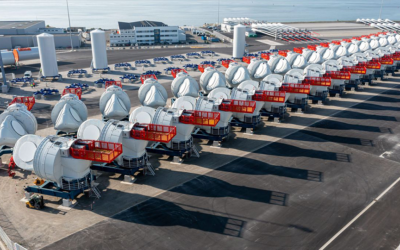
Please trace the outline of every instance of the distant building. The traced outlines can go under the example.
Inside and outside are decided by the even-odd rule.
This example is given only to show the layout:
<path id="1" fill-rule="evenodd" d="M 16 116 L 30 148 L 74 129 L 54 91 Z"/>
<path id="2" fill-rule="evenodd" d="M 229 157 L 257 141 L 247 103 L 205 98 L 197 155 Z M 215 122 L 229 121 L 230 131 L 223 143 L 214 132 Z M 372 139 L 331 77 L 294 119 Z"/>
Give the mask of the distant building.
<path id="1" fill-rule="evenodd" d="M 253 19 L 245 18 L 224 18 L 224 20 L 222 24 L 221 25 L 221 29 L 223 32 L 227 32 L 230 33 L 234 31 L 234 26 L 241 24 L 246 26 L 246 31 L 248 32 L 252 32 L 251 28 L 251 24 L 253 23 L 257 23 L 261 22 Z"/>
<path id="2" fill-rule="evenodd" d="M 38 34 L 40 28 L 45 28 L 45 21 L 0 21 L 0 35 L 31 35 Z"/>
<path id="3" fill-rule="evenodd" d="M 170 44 L 182 42 L 186 42 L 186 33 L 177 26 L 169 26 L 161 22 L 152 21 L 148 21 L 144 21 L 132 22 L 131 23 L 123 22 L 118 22 L 118 31 L 110 34 L 110 46 L 133 45 L 137 44 L 140 45 L 167 44 Z"/>
<path id="4" fill-rule="evenodd" d="M 39 20 L 41 21 L 0 21 L 0 49 L 13 49 L 17 47 L 33 47 L 37 46 L 37 42 L 36 35 L 44 33 L 54 34 L 55 46 L 57 49 L 71 47 L 71 41 L 69 35 L 64 28 L 58 28 L 46 27 L 45 21 Z M 72 33 L 72 42 L 74 48 L 80 47 L 83 39 L 81 33 Z"/>
<path id="5" fill-rule="evenodd" d="M 39 29 L 39 33 L 57 34 L 62 34 L 66 33 L 66 30 L 63 28 L 52 28 L 48 27 L 50 28 L 41 28 Z"/>

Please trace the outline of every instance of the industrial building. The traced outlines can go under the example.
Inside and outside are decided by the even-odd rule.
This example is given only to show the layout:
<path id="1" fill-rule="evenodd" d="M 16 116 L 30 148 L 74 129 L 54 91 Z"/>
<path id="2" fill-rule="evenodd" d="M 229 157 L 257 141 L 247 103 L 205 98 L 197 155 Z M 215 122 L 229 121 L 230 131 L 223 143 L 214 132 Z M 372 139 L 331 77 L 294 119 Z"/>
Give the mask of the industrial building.
<path id="1" fill-rule="evenodd" d="M 247 248 L 256 249 L 284 248 L 293 249 L 352 249 L 363 244 L 362 249 L 393 249 L 398 243 L 397 195 L 400 170 L 398 141 L 392 138 L 399 135 L 400 98 L 398 94 L 400 79 L 394 74 L 400 70 L 400 34 L 385 32 L 295 48 L 291 45 L 278 45 L 278 50 L 248 38 L 249 50 L 246 54 L 246 25 L 239 24 L 234 27 L 233 54 L 230 47 L 197 51 L 198 47 L 148 50 L 107 50 L 105 30 L 91 30 L 92 58 L 86 50 L 57 54 L 54 48 L 56 34 L 41 34 L 37 36 L 38 48 L 23 48 L 12 51 L 15 59 L 40 53 L 39 78 L 25 77 L 12 80 L 14 90 L 7 96 L 1 95 L 4 109 L 0 116 L 0 143 L 3 161 L 9 156 L 8 178 L 4 168 L 0 183 L 3 218 L 0 229 L 0 238 L 9 249 L 39 249 L 94 248 L 105 245 L 111 248 L 175 249 L 179 248 L 202 249 L 206 247 L 218 249 Z M 36 68 L 31 65 L 20 65 L 15 75 Z M 54 80 L 58 76 L 59 82 L 43 83 L 44 77 Z M 22 84 L 39 83 L 38 90 Z M 95 71 L 87 78 L 89 69 Z"/>
<path id="2" fill-rule="evenodd" d="M 0 35 L 33 35 L 38 34 L 40 28 L 41 29 L 46 28 L 45 21 L 0 21 Z"/>
<path id="3" fill-rule="evenodd" d="M 247 26 L 247 32 L 251 31 L 251 29 L 250 24 L 254 23 L 258 23 L 259 21 L 247 18 L 224 18 L 224 22 L 221 25 L 221 29 L 222 31 L 230 33 L 234 31 L 234 26 L 239 25 L 237 24 L 242 24 L 246 26 Z"/>
<path id="4" fill-rule="evenodd" d="M 69 33 L 66 32 L 66 29 L 62 28 L 46 27 L 45 21 L 0 21 L 0 49 L 13 49 L 17 47 L 36 47 L 37 45 L 36 35 L 43 33 L 47 33 L 54 34 L 55 48 L 59 49 L 64 48 L 71 47 L 71 41 Z M 72 33 L 72 43 L 75 48 L 81 46 L 82 37 L 81 33 Z"/>
<path id="5" fill-rule="evenodd" d="M 130 22 L 132 23 L 122 22 L 118 22 L 118 28 L 117 32 L 110 34 L 110 46 L 133 45 L 137 44 L 140 45 L 165 44 L 170 44 L 182 42 L 186 42 L 186 36 L 184 31 L 177 26 L 169 26 L 165 23 L 153 21 L 149 21 L 143 20 L 145 21 Z"/>

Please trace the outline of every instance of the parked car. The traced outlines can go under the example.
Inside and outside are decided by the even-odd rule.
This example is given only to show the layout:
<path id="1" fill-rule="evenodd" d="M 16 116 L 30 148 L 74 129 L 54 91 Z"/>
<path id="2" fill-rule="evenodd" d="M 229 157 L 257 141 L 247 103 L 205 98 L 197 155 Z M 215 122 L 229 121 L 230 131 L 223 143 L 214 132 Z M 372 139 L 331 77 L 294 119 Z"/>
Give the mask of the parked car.
<path id="1" fill-rule="evenodd" d="M 31 71 L 27 71 L 24 73 L 24 77 L 22 78 L 31 78 L 32 76 L 32 72 Z"/>

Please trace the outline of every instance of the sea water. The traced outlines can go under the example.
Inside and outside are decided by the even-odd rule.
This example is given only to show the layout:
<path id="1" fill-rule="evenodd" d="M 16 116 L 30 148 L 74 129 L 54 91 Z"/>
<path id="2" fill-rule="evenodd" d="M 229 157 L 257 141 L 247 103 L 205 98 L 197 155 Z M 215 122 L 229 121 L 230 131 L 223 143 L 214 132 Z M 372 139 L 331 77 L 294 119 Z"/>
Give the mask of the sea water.
<path id="1" fill-rule="evenodd" d="M 170 25 L 201 25 L 205 23 L 211 23 L 222 22 L 224 17 L 245 17 L 272 22 L 334 21 L 339 20 L 355 20 L 359 18 L 374 18 L 378 20 L 381 6 L 381 0 L 281 0 L 277 1 L 267 0 L 165 0 L 69 0 L 71 26 L 82 26 L 88 28 L 97 28 L 116 29 L 119 21 L 131 22 L 142 20 L 160 21 Z M 0 0 L 0 21 L 21 20 L 45 20 L 47 25 L 55 27 L 68 27 L 66 0 Z M 400 0 L 384 0 L 382 7 L 382 19 L 400 20 Z"/>

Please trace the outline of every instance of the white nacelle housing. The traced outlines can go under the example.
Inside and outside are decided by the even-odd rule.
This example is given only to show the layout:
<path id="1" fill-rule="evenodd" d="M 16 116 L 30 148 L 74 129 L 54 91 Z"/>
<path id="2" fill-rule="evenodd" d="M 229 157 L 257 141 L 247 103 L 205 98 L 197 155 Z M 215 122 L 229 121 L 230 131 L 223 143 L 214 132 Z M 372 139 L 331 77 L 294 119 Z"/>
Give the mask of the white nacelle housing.
<path id="1" fill-rule="evenodd" d="M 23 169 L 31 171 L 33 170 L 38 177 L 55 182 L 58 186 L 70 190 L 82 188 L 75 185 L 68 185 L 74 181 L 84 179 L 89 175 L 90 169 L 91 161 L 72 158 L 70 155 L 69 150 L 70 146 L 74 143 L 74 139 L 63 137 L 49 136 L 45 138 L 34 135 L 27 135 L 20 138 L 17 142 L 14 149 L 13 156 L 15 162 L 17 166 Z"/>
<path id="2" fill-rule="evenodd" d="M 307 77 L 321 77 L 325 74 L 325 70 L 323 69 L 322 65 L 318 64 L 311 64 L 304 69 L 304 76 Z M 321 92 L 328 91 L 328 87 L 324 86 L 319 86 L 311 85 L 310 88 L 310 95 L 314 95 L 314 96 Z"/>
<path id="3" fill-rule="evenodd" d="M 72 132 L 76 132 L 81 124 L 87 119 L 88 113 L 86 106 L 79 98 L 79 97 L 73 94 L 69 94 L 62 96 L 60 100 L 54 107 L 51 114 L 51 119 L 54 125 L 54 129 L 69 133 Z"/>
<path id="4" fill-rule="evenodd" d="M 138 97 L 140 102 L 143 106 L 146 106 L 156 108 L 161 106 L 165 106 L 168 98 L 168 94 L 166 90 L 159 82 L 154 79 L 147 79 L 142 85 L 139 89 L 138 93 Z"/>
<path id="5" fill-rule="evenodd" d="M 339 64 L 337 60 L 327 60 L 322 64 L 322 68 L 326 71 L 324 72 L 337 71 L 341 71 L 339 70 L 343 68 L 343 66 Z M 345 80 L 337 79 L 331 79 L 331 86 L 328 88 L 332 89 L 339 88 L 340 86 L 345 84 Z"/>
<path id="6" fill-rule="evenodd" d="M 209 92 L 216 88 L 221 87 L 225 87 L 226 85 L 226 80 L 224 75 L 220 72 L 214 68 L 209 67 L 205 69 L 200 78 L 200 86 L 202 90 L 203 93 L 207 95 Z"/>
<path id="7" fill-rule="evenodd" d="M 370 45 L 371 49 L 374 50 L 380 47 L 379 38 L 375 37 L 376 36 L 371 36 Z"/>
<path id="8" fill-rule="evenodd" d="M 302 82 L 304 78 L 304 70 L 298 69 L 292 69 L 284 75 L 283 83 L 289 83 L 298 84 Z M 295 99 L 299 99 L 306 98 L 307 96 L 307 94 L 301 94 L 287 93 L 288 96 L 287 101 L 294 103 L 295 101 Z"/>
<path id="9" fill-rule="evenodd" d="M 371 39 L 366 38 L 362 38 L 361 42 L 359 46 L 360 53 L 361 52 L 363 52 L 371 49 L 370 40 Z"/>
<path id="10" fill-rule="evenodd" d="M 262 80 L 259 87 L 259 90 L 272 91 L 278 91 L 280 86 L 282 86 L 283 76 L 281 75 L 275 74 L 271 74 Z M 266 111 L 274 111 L 271 109 L 275 108 L 279 108 L 280 106 L 284 106 L 290 95 L 290 93 L 286 93 L 285 96 L 285 101 L 284 103 L 272 102 L 264 102 L 264 106 L 263 106 Z"/>
<path id="11" fill-rule="evenodd" d="M 252 59 L 250 63 L 247 68 L 252 79 L 261 79 L 265 77 L 270 74 L 271 74 L 271 71 L 270 66 L 269 66 L 267 61 L 255 59 Z"/>
<path id="12" fill-rule="evenodd" d="M 224 134 L 229 132 L 229 122 L 233 114 L 234 113 L 230 112 L 220 111 L 218 108 L 222 101 L 222 99 L 213 98 L 209 97 L 201 97 L 197 100 L 195 109 L 199 111 L 215 112 L 219 112 L 220 114 L 220 120 L 215 127 L 205 126 L 197 126 L 200 128 L 206 131 L 207 133 L 215 135 L 218 134 Z M 221 88 L 229 90 L 225 87 L 221 87 Z M 230 99 L 230 92 L 228 98 L 225 99 Z M 221 131 L 221 129 L 225 129 Z"/>
<path id="13" fill-rule="evenodd" d="M 117 143 L 121 143 L 123 147 L 123 153 L 116 160 L 119 164 L 125 167 L 132 168 L 136 167 L 141 164 L 137 164 L 137 159 L 140 162 L 146 162 L 147 160 L 146 147 L 149 141 L 141 140 L 136 140 L 130 136 L 130 132 L 135 124 L 125 121 L 120 121 L 112 120 L 105 122 L 98 120 L 87 120 L 79 128 L 77 137 L 81 139 L 90 140 L 96 140 Z M 128 163 L 124 165 L 124 161 Z"/>
<path id="14" fill-rule="evenodd" d="M 270 67 L 272 73 L 279 74 L 284 74 L 291 69 L 291 67 L 288 60 L 284 57 L 279 55 L 271 55 L 269 60 L 268 63 Z"/>
<path id="15" fill-rule="evenodd" d="M 29 111 L 27 109 L 26 105 L 17 103 L 8 107 L 0 116 L 0 146 L 4 145 L 13 148 L 18 139 L 25 135 L 30 134 L 35 134 L 37 130 L 37 121 L 33 114 Z"/>
<path id="16" fill-rule="evenodd" d="M 100 110 L 102 114 L 104 119 L 111 119 L 120 120 L 126 118 L 129 114 L 131 103 L 129 97 L 126 92 L 125 92 L 118 86 L 113 85 L 108 87 L 101 97 L 99 102 Z"/>
<path id="17" fill-rule="evenodd" d="M 231 94 L 231 98 L 237 100 L 241 100 L 252 101 L 252 97 L 255 93 L 255 92 L 259 87 L 259 83 L 255 81 L 250 80 L 242 82 L 237 88 L 236 88 L 232 90 Z M 248 124 L 248 120 L 252 120 L 255 116 L 259 116 L 260 115 L 260 111 L 263 107 L 264 106 L 264 102 L 258 101 L 256 101 L 256 107 L 253 113 L 252 114 L 242 113 L 233 113 L 233 116 L 243 122 L 247 122 Z"/>
<path id="18" fill-rule="evenodd" d="M 186 73 L 182 72 L 178 73 L 176 77 L 173 81 L 171 85 L 171 90 L 174 96 L 178 98 L 184 96 L 188 96 L 197 97 L 199 92 L 199 85 L 195 79 Z"/>
<path id="19" fill-rule="evenodd" d="M 226 81 L 226 85 L 230 88 L 233 88 L 240 84 L 242 82 L 246 80 L 250 80 L 250 76 L 248 70 L 243 66 L 237 63 L 230 63 L 230 64 L 225 74 Z"/>

